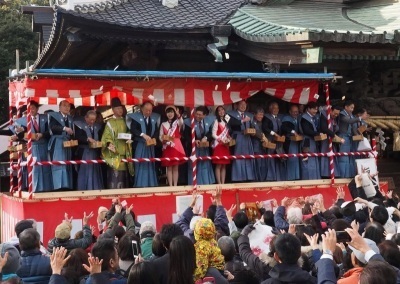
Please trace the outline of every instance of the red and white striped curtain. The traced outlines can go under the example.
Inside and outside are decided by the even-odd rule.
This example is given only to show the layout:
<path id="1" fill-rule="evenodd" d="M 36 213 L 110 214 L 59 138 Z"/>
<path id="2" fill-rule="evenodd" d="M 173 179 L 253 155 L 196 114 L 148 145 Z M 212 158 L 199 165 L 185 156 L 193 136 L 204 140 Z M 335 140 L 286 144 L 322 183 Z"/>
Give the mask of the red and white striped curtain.
<path id="1" fill-rule="evenodd" d="M 119 97 L 123 104 L 134 105 L 154 99 L 161 104 L 171 104 L 181 106 L 210 106 L 231 104 L 250 97 L 261 90 L 278 99 L 293 103 L 304 104 L 316 100 L 318 91 L 318 81 L 308 80 L 274 81 L 237 81 L 202 79 L 157 79 L 146 81 L 125 80 L 67 79 L 46 78 L 34 80 L 27 78 L 23 81 L 10 82 L 9 87 L 11 105 L 15 106 L 26 103 L 26 98 L 30 97 L 42 104 L 57 104 L 62 100 L 66 99 L 77 106 L 110 105 L 112 97 Z"/>

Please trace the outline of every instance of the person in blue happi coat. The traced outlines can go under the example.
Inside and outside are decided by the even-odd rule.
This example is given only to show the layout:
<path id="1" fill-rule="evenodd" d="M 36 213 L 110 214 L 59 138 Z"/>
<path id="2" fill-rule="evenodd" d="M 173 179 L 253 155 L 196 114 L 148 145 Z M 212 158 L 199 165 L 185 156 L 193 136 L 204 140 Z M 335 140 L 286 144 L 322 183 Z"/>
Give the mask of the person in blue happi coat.
<path id="1" fill-rule="evenodd" d="M 134 152 L 133 155 L 134 158 L 155 158 L 155 145 L 148 146 L 145 142 L 157 137 L 158 139 L 159 135 L 160 114 L 153 113 L 153 104 L 150 102 L 145 102 L 141 107 L 141 111 L 128 115 L 132 120 L 130 125 L 130 129 L 134 142 L 132 147 Z M 140 163 L 134 163 L 135 166 L 134 171 L 134 187 L 151 187 L 158 186 L 158 180 L 156 171 L 155 162 L 144 162 Z"/>
<path id="2" fill-rule="evenodd" d="M 64 100 L 59 103 L 59 112 L 50 112 L 48 115 L 49 127 L 51 136 L 48 145 L 51 161 L 69 161 L 72 157 L 72 151 L 70 147 L 64 147 L 63 142 L 71 140 L 74 134 L 73 127 L 73 118 L 69 115 L 70 109 L 70 103 L 66 100 Z M 72 174 L 73 169 L 71 165 L 51 165 L 53 185 L 54 189 L 72 189 L 73 185 Z"/>
<path id="3" fill-rule="evenodd" d="M 77 159 L 82 160 L 96 160 L 100 159 L 100 148 L 90 148 L 90 143 L 100 142 L 101 138 L 99 134 L 101 127 L 94 122 L 96 122 L 97 114 L 95 110 L 89 110 L 86 114 L 83 121 L 74 121 L 75 129 L 75 137 L 78 141 L 79 145 L 76 154 Z M 101 164 L 79 164 L 77 187 L 78 190 L 91 190 L 102 189 L 104 188 Z"/>
<path id="4" fill-rule="evenodd" d="M 306 107 L 306 111 L 301 117 L 300 123 L 300 127 L 301 132 L 304 136 L 304 139 L 301 145 L 303 152 L 308 153 L 319 153 L 319 148 L 317 143 L 313 137 L 320 135 L 319 126 L 319 121 L 318 106 L 316 102 L 309 102 Z M 321 178 L 320 173 L 320 166 L 318 157 L 307 157 L 300 160 L 301 168 L 301 180 L 315 180 Z"/>
<path id="5" fill-rule="evenodd" d="M 197 157 L 207 156 L 211 156 L 209 147 L 199 147 L 199 142 L 208 142 L 211 146 L 212 136 L 212 126 L 216 116 L 209 116 L 207 108 L 204 106 L 200 106 L 195 109 L 195 123 L 194 128 L 195 132 L 196 154 Z M 197 179 L 197 184 L 202 185 L 211 184 L 215 184 L 215 178 L 211 160 L 202 160 L 204 161 L 197 160 L 197 171 L 196 175 Z M 188 184 L 192 184 L 193 181 L 192 164 L 190 160 L 188 163 Z"/>
<path id="6" fill-rule="evenodd" d="M 357 128 L 357 123 L 362 121 L 362 117 L 356 117 L 353 115 L 354 107 L 354 102 L 349 100 L 344 103 L 344 110 L 340 111 L 339 120 L 339 136 L 344 139 L 344 143 L 340 147 L 339 152 L 353 152 L 357 150 L 358 142 L 353 141 L 353 136 L 357 134 L 356 130 Z M 350 156 L 344 156 L 338 157 L 339 166 L 340 170 L 340 176 L 343 178 L 351 178 L 355 176 L 356 172 L 355 160 L 354 157 L 349 155 Z"/>
<path id="7" fill-rule="evenodd" d="M 48 143 L 50 136 L 48 124 L 48 119 L 47 115 L 41 114 L 38 113 L 39 109 L 39 104 L 35 101 L 31 101 L 30 105 L 31 119 L 31 133 L 33 133 L 32 146 L 32 155 L 36 160 L 38 162 L 49 161 L 48 150 Z M 39 166 L 35 165 L 33 168 L 33 172 L 32 176 L 33 182 L 33 192 L 38 192 L 51 191 L 53 188 L 51 166 Z M 27 117 L 25 116 L 17 120 L 19 124 L 24 130 L 20 133 L 18 135 L 19 138 L 23 139 L 24 135 L 27 131 Z"/>
<path id="8" fill-rule="evenodd" d="M 292 141 L 291 138 L 295 136 L 300 134 L 299 126 L 300 122 L 299 109 L 298 105 L 291 105 L 289 111 L 289 115 L 284 116 L 282 120 L 282 125 L 281 129 L 282 133 L 286 138 L 284 145 L 284 149 L 286 153 L 291 154 L 298 154 L 300 151 L 300 145 L 301 141 Z M 297 157 L 291 157 L 293 158 L 288 158 L 287 163 L 287 180 L 300 180 L 300 159 Z"/>
<path id="9" fill-rule="evenodd" d="M 269 154 L 283 154 L 283 143 L 281 142 L 274 141 L 276 137 L 281 135 L 281 130 L 282 124 L 281 120 L 278 116 L 279 112 L 279 106 L 277 102 L 273 102 L 269 104 L 267 115 L 265 114 L 266 119 L 263 126 L 266 134 L 267 139 L 271 142 L 276 144 L 276 149 L 268 149 L 267 152 Z M 279 181 L 286 180 L 286 160 L 279 158 L 268 158 L 267 161 L 267 166 L 268 170 L 266 178 L 267 181 Z"/>
<path id="10" fill-rule="evenodd" d="M 233 123 L 231 127 L 232 131 L 232 138 L 236 140 L 236 144 L 234 147 L 233 155 L 254 155 L 254 150 L 250 135 L 245 135 L 244 132 L 246 128 L 251 128 L 251 121 L 253 117 L 251 113 L 246 111 L 247 109 L 247 103 L 243 100 L 236 103 L 236 109 L 228 112 L 231 117 L 236 120 L 237 123 Z M 255 163 L 255 159 L 242 159 L 238 160 L 233 160 L 232 165 L 232 172 L 231 177 L 232 181 L 251 181 L 256 180 Z"/>
<path id="11" fill-rule="evenodd" d="M 335 137 L 340 138 L 337 134 L 339 130 L 338 121 L 338 117 L 340 112 L 342 108 L 338 106 L 331 106 L 331 124 L 329 128 L 329 122 L 327 118 L 327 112 L 325 108 L 320 111 L 321 116 L 320 117 L 320 131 L 328 136 L 328 137 L 333 139 Z M 321 169 L 321 177 L 330 177 L 330 157 L 321 157 L 320 161 Z M 321 153 L 328 153 L 329 149 L 329 140 L 327 139 L 320 142 L 321 148 Z M 335 177 L 340 177 L 340 172 L 338 160 L 338 157 L 334 157 L 334 171 Z M 332 148 L 333 152 L 337 152 L 338 148 L 346 141 L 342 138 L 341 138 L 339 143 L 333 143 Z"/>
<path id="12" fill-rule="evenodd" d="M 263 131 L 263 124 L 265 120 L 265 113 L 263 108 L 257 108 L 255 112 L 254 116 L 252 120 L 252 127 L 254 127 L 256 131 L 255 135 L 251 137 L 253 145 L 254 155 L 264 155 L 268 152 L 265 149 L 262 144 L 265 140 L 265 135 Z M 267 159 L 263 158 L 258 158 L 260 159 L 255 159 L 256 180 L 262 182 L 266 180 L 267 172 Z"/>

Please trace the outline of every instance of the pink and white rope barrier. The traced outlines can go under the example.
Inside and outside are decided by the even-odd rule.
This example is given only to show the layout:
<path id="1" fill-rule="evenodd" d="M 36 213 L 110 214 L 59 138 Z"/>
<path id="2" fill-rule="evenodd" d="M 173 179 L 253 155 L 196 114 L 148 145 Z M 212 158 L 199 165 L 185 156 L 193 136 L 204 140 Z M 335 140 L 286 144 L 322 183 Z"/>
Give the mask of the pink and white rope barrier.
<path id="1" fill-rule="evenodd" d="M 288 154 L 278 154 L 256 155 L 244 155 L 216 156 L 202 156 L 195 159 L 199 160 L 233 160 L 250 159 L 273 158 L 311 157 L 319 157 L 342 156 L 349 156 L 368 155 L 371 151 L 361 151 L 359 152 L 346 152 L 342 153 L 338 152 L 320 153 L 310 153 Z M 69 161 L 43 161 L 41 162 L 33 161 L 34 165 L 44 166 L 53 165 L 68 165 L 91 164 L 96 164 L 105 163 L 105 160 L 73 160 Z M 177 157 L 175 158 L 141 158 L 121 159 L 122 162 L 152 162 L 175 161 L 188 161 L 192 159 L 188 157 L 183 157 L 179 158 Z"/>
<path id="2" fill-rule="evenodd" d="M 329 88 L 329 84 L 327 81 L 324 86 L 325 90 L 327 111 L 328 129 L 332 130 L 331 110 L 330 97 Z M 331 182 L 332 186 L 335 182 L 334 165 L 334 156 L 330 155 L 329 158 L 329 165 Z M 328 147 L 329 153 L 332 153 L 333 151 L 333 146 L 332 139 L 330 136 L 328 141 L 329 145 Z"/>
<path id="3" fill-rule="evenodd" d="M 14 181 L 13 170 L 13 162 L 11 158 L 10 160 L 10 173 L 9 179 L 10 177 L 10 190 L 9 188 L 10 193 L 12 193 L 17 189 L 14 186 Z M 12 108 L 13 107 L 9 106 L 9 126 L 12 126 L 13 122 L 12 117 L 13 117 L 12 112 Z M 12 147 L 13 143 L 10 139 L 9 144 L 10 147 L 11 145 Z"/>
<path id="4" fill-rule="evenodd" d="M 197 161 L 196 152 L 195 133 L 195 108 L 192 108 L 191 111 L 191 117 L 190 115 L 191 123 L 191 129 L 192 147 L 190 160 L 192 161 L 192 181 L 193 191 L 196 191 L 197 189 Z"/>
<path id="5" fill-rule="evenodd" d="M 27 103 L 27 136 L 28 134 L 27 151 L 28 155 L 27 160 L 28 183 L 28 187 L 29 199 L 32 199 L 33 189 L 33 168 L 32 147 L 32 126 L 31 105 L 31 100 L 29 96 Z"/>

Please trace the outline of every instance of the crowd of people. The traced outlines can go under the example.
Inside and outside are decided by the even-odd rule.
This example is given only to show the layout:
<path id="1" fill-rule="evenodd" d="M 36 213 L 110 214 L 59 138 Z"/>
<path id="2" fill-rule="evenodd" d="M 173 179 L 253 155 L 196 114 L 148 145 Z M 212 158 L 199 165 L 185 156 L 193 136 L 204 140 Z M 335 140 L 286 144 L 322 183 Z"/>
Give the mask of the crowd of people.
<path id="1" fill-rule="evenodd" d="M 235 205 L 224 207 L 221 187 L 212 192 L 212 203 L 204 214 L 200 214 L 197 202 L 199 195 L 193 194 L 192 202 L 175 223 L 162 224 L 160 232 L 150 220 L 139 224 L 133 211 L 133 205 L 125 205 L 115 198 L 109 207 L 99 207 L 96 222 L 92 221 L 93 213 L 82 215 L 83 229 L 71 237 L 72 224 L 68 214 L 56 228 L 54 236 L 45 247 L 40 241 L 40 236 L 36 229 L 36 221 L 31 219 L 19 221 L 15 227 L 16 236 L 0 245 L 0 276 L 3 283 L 30 283 L 75 284 L 92 283 L 167 284 L 230 283 L 243 284 L 288 283 L 391 284 L 400 283 L 400 231 L 398 227 L 400 216 L 398 196 L 391 191 L 385 193 L 376 188 L 375 196 L 367 198 L 361 183 L 361 178 L 358 174 L 348 186 L 351 197 L 346 196 L 343 188 L 337 188 L 337 198 L 328 209 L 322 197 L 283 198 L 275 210 L 264 209 L 260 201 L 257 205 L 261 218 L 253 222 L 246 213 L 246 203 L 241 203 L 237 211 Z M 250 245 L 254 236 L 268 242 L 269 250 L 263 251 Z M 274 236 L 255 236 L 260 233 L 256 226 L 268 227 Z M 97 230 L 93 225 L 97 222 Z"/>
<path id="2" fill-rule="evenodd" d="M 113 116 L 104 123 L 101 115 L 90 109 L 83 117 L 69 115 L 71 106 L 68 101 L 62 101 L 59 105 L 59 112 L 50 112 L 46 115 L 38 113 L 39 105 L 32 101 L 30 109 L 32 118 L 31 127 L 33 135 L 32 152 L 37 162 L 48 161 L 92 160 L 105 159 L 107 165 L 106 169 L 100 164 L 33 166 L 33 192 L 67 189 L 89 190 L 106 188 L 151 187 L 158 186 L 161 173 L 165 170 L 167 185 L 192 184 L 192 162 L 183 158 L 192 156 L 192 125 L 189 118 L 185 117 L 183 109 L 172 105 L 166 106 L 162 115 L 153 111 L 154 105 L 150 102 L 145 102 L 138 111 L 128 114 L 118 98 L 113 98 L 111 104 Z M 331 122 L 328 121 L 326 107 L 320 107 L 313 101 L 305 106 L 291 105 L 287 114 L 280 113 L 278 102 L 269 103 L 267 112 L 259 106 L 253 113 L 249 112 L 246 101 L 240 101 L 229 111 L 223 106 L 216 107 L 215 113 L 211 115 L 205 106 L 195 108 L 194 134 L 197 157 L 214 156 L 269 154 L 327 153 L 329 149 L 329 141 L 327 137 L 334 138 L 334 152 L 348 152 L 357 151 L 358 140 L 353 137 L 362 137 L 361 125 L 367 126 L 365 120 L 368 115 L 365 109 L 354 111 L 354 103 L 350 101 L 345 102 L 344 107 L 331 106 Z M 301 180 L 318 179 L 330 176 L 329 157 L 310 157 L 306 158 L 290 157 L 292 158 L 225 159 L 197 160 L 196 175 L 197 184 L 224 184 L 227 180 L 227 173 L 230 173 L 229 182 Z M 335 177 L 350 178 L 356 174 L 354 156 L 334 157 Z M 26 143 L 27 119 L 25 115 L 15 122 L 12 139 L 18 143 Z M 155 162 L 125 163 L 120 159 L 133 158 L 180 158 L 180 160 L 167 160 L 160 163 Z M 76 145 L 70 141 L 78 141 Z"/>

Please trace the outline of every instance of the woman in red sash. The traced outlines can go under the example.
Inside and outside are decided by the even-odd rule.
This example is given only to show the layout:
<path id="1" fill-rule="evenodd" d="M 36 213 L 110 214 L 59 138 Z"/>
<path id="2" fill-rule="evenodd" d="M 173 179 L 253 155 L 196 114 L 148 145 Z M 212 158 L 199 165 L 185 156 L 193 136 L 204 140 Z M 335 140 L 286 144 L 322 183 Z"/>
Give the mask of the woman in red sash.
<path id="1" fill-rule="evenodd" d="M 163 151 L 162 158 L 177 158 L 185 157 L 185 153 L 180 139 L 181 137 L 180 130 L 183 124 L 183 120 L 179 112 L 175 106 L 170 105 L 166 107 L 165 111 L 167 117 L 167 121 L 161 124 L 160 133 L 160 139 L 163 144 Z M 174 160 L 168 161 L 163 161 L 160 166 L 167 167 L 167 178 L 169 186 L 177 186 L 178 181 L 178 177 L 179 171 L 178 172 L 179 165 L 185 163 L 184 159 L 180 161 Z"/>
<path id="2" fill-rule="evenodd" d="M 231 137 L 229 133 L 229 126 L 228 124 L 231 116 L 227 115 L 223 106 L 218 106 L 216 109 L 215 114 L 217 118 L 214 123 L 212 131 L 212 136 L 214 140 L 212 147 L 214 156 L 230 156 L 229 144 L 231 140 Z M 222 159 L 218 160 L 213 160 L 213 163 L 216 164 L 215 170 L 215 174 L 216 178 L 218 184 L 224 184 L 226 175 L 226 165 L 230 164 L 230 160 L 226 159 Z"/>

